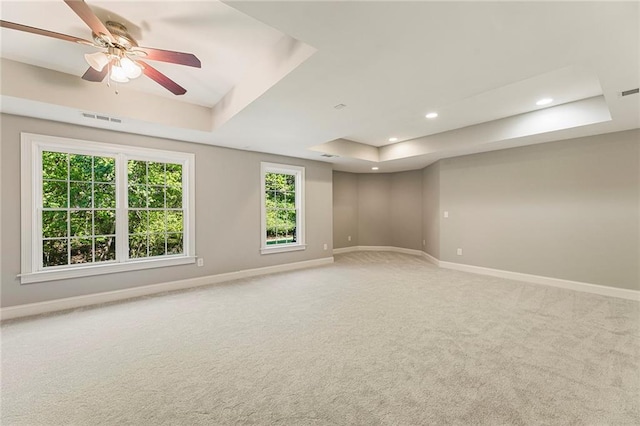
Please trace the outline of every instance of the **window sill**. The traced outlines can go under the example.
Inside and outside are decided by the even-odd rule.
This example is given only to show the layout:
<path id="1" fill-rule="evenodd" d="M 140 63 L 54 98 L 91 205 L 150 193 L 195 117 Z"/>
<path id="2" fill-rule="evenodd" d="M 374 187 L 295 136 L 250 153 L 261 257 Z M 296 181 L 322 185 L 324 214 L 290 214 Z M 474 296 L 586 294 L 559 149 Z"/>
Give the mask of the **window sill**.
<path id="1" fill-rule="evenodd" d="M 263 247 L 261 249 L 261 254 L 270 254 L 286 252 L 304 250 L 306 249 L 306 244 L 297 244 L 293 245 L 278 245 Z"/>
<path id="2" fill-rule="evenodd" d="M 26 284 L 66 279 L 78 278 L 98 275 L 132 271 L 163 267 L 191 264 L 195 263 L 196 257 L 179 256 L 171 258 L 131 261 L 124 263 L 112 263 L 96 265 L 90 265 L 79 267 L 42 271 L 20 274 L 19 276 L 21 284 Z"/>

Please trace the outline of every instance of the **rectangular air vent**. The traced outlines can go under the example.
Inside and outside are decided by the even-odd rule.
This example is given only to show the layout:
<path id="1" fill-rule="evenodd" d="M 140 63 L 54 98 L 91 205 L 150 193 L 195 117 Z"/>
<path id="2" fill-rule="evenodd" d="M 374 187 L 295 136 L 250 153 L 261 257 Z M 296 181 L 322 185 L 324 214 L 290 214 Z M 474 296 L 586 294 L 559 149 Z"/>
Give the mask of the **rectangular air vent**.
<path id="1" fill-rule="evenodd" d="M 622 97 L 634 94 L 638 94 L 640 92 L 640 88 L 634 88 L 636 89 L 632 89 L 621 92 Z"/>
<path id="2" fill-rule="evenodd" d="M 110 122 L 117 123 L 122 123 L 122 119 L 111 117 L 105 115 L 101 115 L 90 113 L 83 112 L 81 113 L 84 118 L 93 119 Z"/>
<path id="3" fill-rule="evenodd" d="M 320 155 L 323 157 L 329 158 L 338 157 L 338 155 L 327 154 L 325 153 Z"/>

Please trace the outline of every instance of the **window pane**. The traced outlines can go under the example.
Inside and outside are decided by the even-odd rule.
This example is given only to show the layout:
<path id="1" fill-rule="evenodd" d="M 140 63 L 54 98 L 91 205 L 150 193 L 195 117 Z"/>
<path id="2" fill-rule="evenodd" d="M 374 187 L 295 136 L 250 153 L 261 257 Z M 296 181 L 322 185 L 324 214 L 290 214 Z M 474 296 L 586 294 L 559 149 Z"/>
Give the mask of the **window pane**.
<path id="1" fill-rule="evenodd" d="M 67 211 L 42 211 L 42 224 L 43 238 L 63 237 L 67 237 Z"/>
<path id="2" fill-rule="evenodd" d="M 92 208 L 92 184 L 88 183 L 70 182 L 70 207 L 75 208 Z"/>
<path id="3" fill-rule="evenodd" d="M 71 238 L 71 264 L 89 263 L 93 261 L 92 256 L 92 238 Z"/>
<path id="4" fill-rule="evenodd" d="M 102 184 L 94 184 L 94 188 L 95 208 L 116 208 L 116 189 L 115 184 Z"/>
<path id="5" fill-rule="evenodd" d="M 293 175 L 284 175 L 286 176 L 285 181 L 285 186 L 284 190 L 289 191 L 295 191 L 295 176 Z"/>
<path id="6" fill-rule="evenodd" d="M 67 208 L 67 182 L 43 181 L 43 208 Z"/>
<path id="7" fill-rule="evenodd" d="M 165 233 L 161 234 L 150 234 L 149 239 L 149 246 L 150 256 L 164 256 L 166 253 L 165 244 L 166 242 L 165 237 Z"/>
<path id="8" fill-rule="evenodd" d="M 165 215 L 165 211 L 164 210 L 160 211 L 149 211 L 149 232 L 154 233 L 164 233 L 166 230 Z"/>
<path id="9" fill-rule="evenodd" d="M 275 239 L 277 231 L 276 232 L 277 218 L 276 211 L 272 209 L 266 209 L 266 226 L 267 240 Z M 268 202 L 267 205 L 268 207 Z"/>
<path id="10" fill-rule="evenodd" d="M 46 267 L 64 265 L 68 265 L 68 255 L 67 248 L 68 246 L 67 239 L 58 239 L 54 240 L 44 240 L 42 244 L 43 244 L 43 266 Z"/>
<path id="11" fill-rule="evenodd" d="M 167 254 L 171 255 L 174 254 L 182 254 L 184 250 L 183 249 L 183 234 L 171 234 L 171 233 L 167 235 Z"/>
<path id="12" fill-rule="evenodd" d="M 287 213 L 287 227 L 288 225 L 287 232 L 287 238 L 291 240 L 288 242 L 296 242 L 297 240 L 296 225 L 296 217 L 297 215 L 295 210 L 289 210 Z"/>
<path id="13" fill-rule="evenodd" d="M 115 211 L 111 210 L 96 210 L 94 213 L 94 231 L 93 235 L 111 235 L 115 234 Z"/>
<path id="14" fill-rule="evenodd" d="M 83 211 L 70 211 L 71 236 L 87 236 L 92 235 L 92 211 L 81 210 Z"/>
<path id="15" fill-rule="evenodd" d="M 129 160 L 128 163 L 128 178 L 129 184 L 136 184 L 147 185 L 147 172 L 146 167 L 147 165 L 145 161 Z"/>
<path id="16" fill-rule="evenodd" d="M 287 208 L 291 209 L 295 208 L 295 191 L 291 191 L 293 192 L 287 192 L 286 195 L 286 200 Z"/>
<path id="17" fill-rule="evenodd" d="M 143 235 L 135 235 L 129 236 L 129 258 L 138 258 L 147 257 L 147 234 Z"/>
<path id="18" fill-rule="evenodd" d="M 164 187 L 160 186 L 149 186 L 149 208 L 165 208 L 164 199 Z"/>
<path id="19" fill-rule="evenodd" d="M 68 154 L 64 153 L 50 152 L 44 151 L 42 155 L 43 179 L 62 180 L 67 180 L 68 176 Z"/>
<path id="20" fill-rule="evenodd" d="M 175 187 L 171 186 L 166 188 L 166 208 L 182 208 L 182 187 Z"/>
<path id="21" fill-rule="evenodd" d="M 94 157 L 94 182 L 115 182 L 115 159 L 107 157 Z"/>
<path id="22" fill-rule="evenodd" d="M 129 185 L 128 192 L 128 203 L 130 208 L 142 208 L 147 207 L 147 189 L 146 185 Z"/>
<path id="23" fill-rule="evenodd" d="M 98 262 L 110 261 L 115 260 L 115 242 L 116 240 L 114 236 L 107 237 L 99 237 L 95 238 L 95 261 Z"/>
<path id="24" fill-rule="evenodd" d="M 279 181 L 279 177 L 282 176 L 274 173 L 266 173 L 265 176 L 265 190 L 267 193 L 271 191 L 275 191 L 279 189 Z"/>
<path id="25" fill-rule="evenodd" d="M 92 171 L 93 167 L 92 162 L 92 156 L 78 155 L 71 154 L 70 157 L 70 180 L 77 181 L 92 182 Z"/>
<path id="26" fill-rule="evenodd" d="M 140 234 L 148 232 L 148 212 L 145 210 L 136 210 L 134 211 L 129 211 L 129 234 Z"/>
<path id="27" fill-rule="evenodd" d="M 184 228 L 183 219 L 183 211 L 167 211 L 167 232 L 182 232 Z"/>
<path id="28" fill-rule="evenodd" d="M 165 172 L 164 167 L 165 167 L 164 163 L 148 162 L 148 185 L 165 185 Z"/>
<path id="29" fill-rule="evenodd" d="M 178 164 L 166 164 L 166 186 L 182 187 L 182 165 Z"/>

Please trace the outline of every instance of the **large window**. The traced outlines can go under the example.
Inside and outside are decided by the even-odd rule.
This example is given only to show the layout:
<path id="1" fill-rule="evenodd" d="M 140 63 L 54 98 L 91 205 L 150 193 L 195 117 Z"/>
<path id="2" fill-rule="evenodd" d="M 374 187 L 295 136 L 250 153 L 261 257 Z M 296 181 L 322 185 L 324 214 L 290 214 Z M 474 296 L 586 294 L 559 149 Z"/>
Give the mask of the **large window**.
<path id="1" fill-rule="evenodd" d="M 300 167 L 269 163 L 262 163 L 261 167 L 262 217 L 262 254 L 304 249 L 304 215 L 303 211 L 304 191 L 304 168 Z"/>
<path id="2" fill-rule="evenodd" d="M 24 133 L 22 137 L 22 266 L 21 282 L 26 283 L 188 263 L 194 261 L 193 166 L 192 154 L 113 145 L 36 135 Z"/>

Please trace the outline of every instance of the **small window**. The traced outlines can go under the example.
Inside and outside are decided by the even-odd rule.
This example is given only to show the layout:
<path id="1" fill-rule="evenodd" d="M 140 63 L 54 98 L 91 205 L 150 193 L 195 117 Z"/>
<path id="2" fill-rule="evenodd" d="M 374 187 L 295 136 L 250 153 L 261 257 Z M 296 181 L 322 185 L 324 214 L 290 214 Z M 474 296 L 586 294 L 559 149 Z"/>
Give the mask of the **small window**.
<path id="1" fill-rule="evenodd" d="M 22 265 L 21 282 L 27 283 L 181 264 L 194 262 L 195 248 L 193 181 L 193 154 L 105 144 L 28 134 L 22 134 Z"/>
<path id="2" fill-rule="evenodd" d="M 295 166 L 269 163 L 261 163 L 262 221 L 262 239 L 261 250 L 263 254 L 305 249 L 304 238 L 304 168 Z"/>

